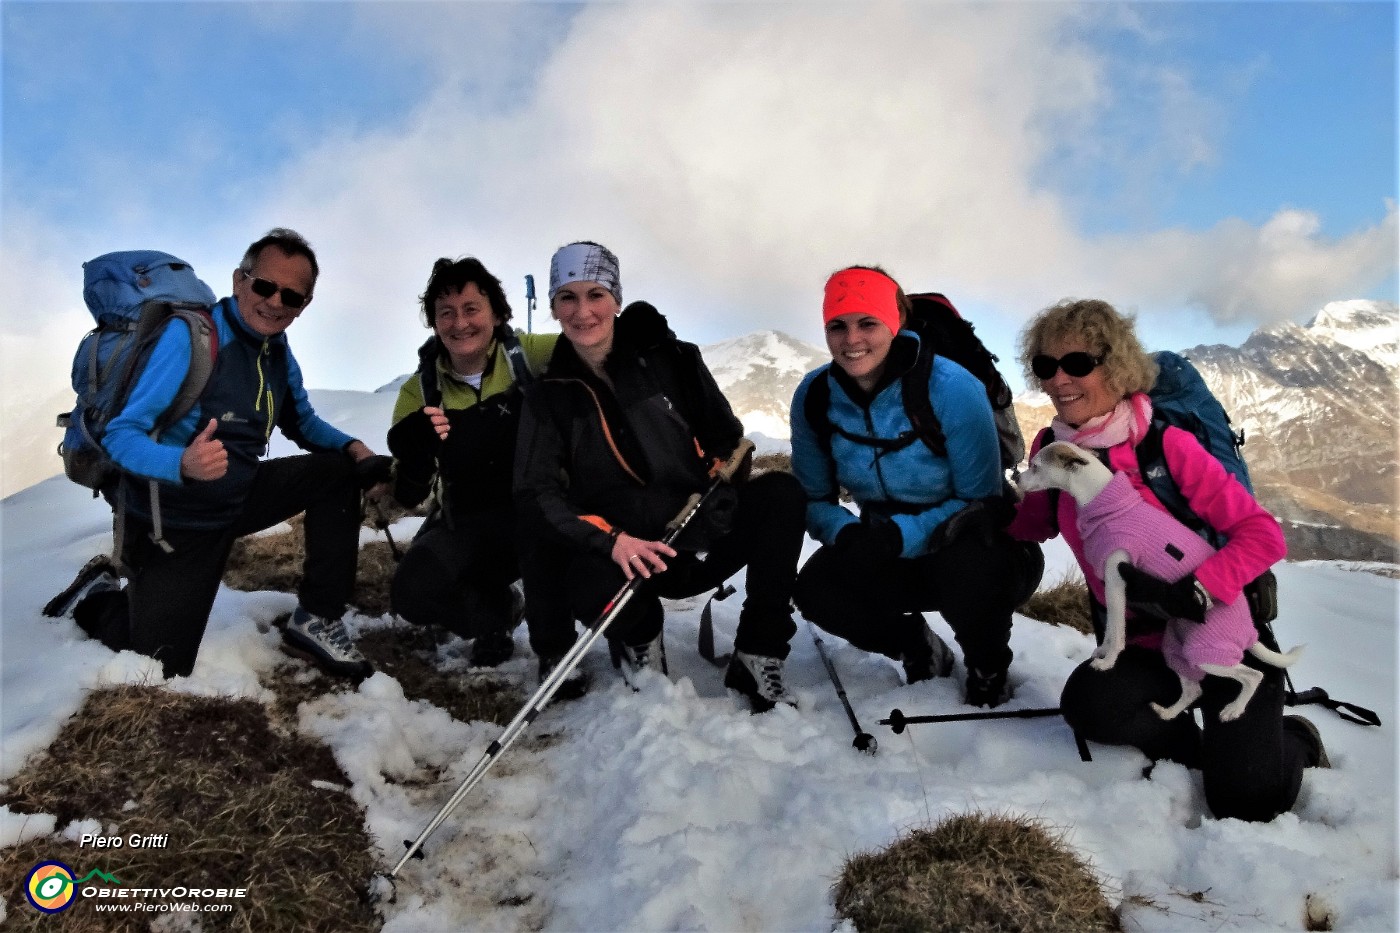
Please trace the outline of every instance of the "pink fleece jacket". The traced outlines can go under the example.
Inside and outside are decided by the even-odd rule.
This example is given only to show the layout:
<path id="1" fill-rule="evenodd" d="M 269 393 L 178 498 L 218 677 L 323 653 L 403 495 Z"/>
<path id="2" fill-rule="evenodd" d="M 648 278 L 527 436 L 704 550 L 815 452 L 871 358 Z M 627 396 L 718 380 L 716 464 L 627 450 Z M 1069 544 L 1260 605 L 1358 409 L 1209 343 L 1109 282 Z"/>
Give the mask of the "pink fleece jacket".
<path id="1" fill-rule="evenodd" d="M 1215 549 L 1171 515 L 1147 503 L 1134 488 L 1126 475 L 1118 472 L 1093 501 L 1079 508 L 1077 529 L 1083 543 L 1085 560 L 1102 574 L 1109 556 L 1123 549 L 1134 566 L 1170 583 L 1181 579 L 1201 565 Z M 1237 599 L 1231 604 L 1216 602 L 1201 624 L 1176 619 L 1166 628 L 1161 647 L 1169 666 L 1179 675 L 1198 682 L 1205 674 L 1198 665 L 1207 663 L 1230 666 L 1241 662 L 1244 651 L 1258 638 L 1245 599 Z"/>
<path id="2" fill-rule="evenodd" d="M 1244 587 L 1285 556 L 1286 547 L 1280 525 L 1190 433 L 1170 426 L 1163 433 L 1163 449 L 1168 468 L 1194 513 L 1229 538 L 1226 545 L 1203 561 L 1194 574 L 1217 602 L 1233 603 L 1239 600 Z M 1104 596 L 1100 571 L 1085 560 L 1083 540 L 1078 530 L 1076 501 L 1068 494 L 1058 495 L 1058 515 L 1051 515 L 1051 495 L 1043 491 L 1028 494 L 1019 506 L 1017 516 L 1007 530 L 1017 539 L 1043 542 L 1061 532 L 1076 558 L 1094 595 L 1102 604 Z M 1135 451 L 1129 442 L 1108 448 L 1109 466 L 1116 472 L 1125 474 L 1137 493 L 1152 506 L 1166 511 L 1140 478 Z M 1131 642 L 1157 648 L 1161 639 L 1160 625 L 1148 632 L 1129 637 Z M 1031 456 L 1040 449 L 1041 437 L 1032 442 Z"/>

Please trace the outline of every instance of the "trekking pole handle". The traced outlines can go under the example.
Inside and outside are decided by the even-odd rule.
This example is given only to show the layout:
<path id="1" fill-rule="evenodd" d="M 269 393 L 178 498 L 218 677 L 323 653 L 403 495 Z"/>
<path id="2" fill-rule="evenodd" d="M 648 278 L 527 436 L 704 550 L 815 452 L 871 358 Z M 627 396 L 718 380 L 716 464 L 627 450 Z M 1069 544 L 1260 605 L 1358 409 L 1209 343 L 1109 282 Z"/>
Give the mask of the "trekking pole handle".
<path id="1" fill-rule="evenodd" d="M 748 457 L 755 451 L 755 443 L 745 436 L 739 442 L 729 459 L 717 470 L 716 475 L 727 482 L 732 481 L 734 476 Z"/>

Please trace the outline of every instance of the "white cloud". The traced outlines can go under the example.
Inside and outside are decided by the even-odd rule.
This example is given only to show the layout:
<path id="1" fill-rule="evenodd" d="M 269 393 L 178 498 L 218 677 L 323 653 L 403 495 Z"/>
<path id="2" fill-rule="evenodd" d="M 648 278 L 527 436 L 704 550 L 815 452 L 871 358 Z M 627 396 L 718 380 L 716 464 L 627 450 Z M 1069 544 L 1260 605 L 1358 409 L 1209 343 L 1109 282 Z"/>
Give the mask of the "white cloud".
<path id="1" fill-rule="evenodd" d="M 621 255 L 625 298 L 649 298 L 673 316 L 682 335 L 703 343 L 769 327 L 816 340 L 821 284 L 832 269 L 853 262 L 881 262 L 912 288 L 939 288 L 1012 322 L 1065 295 L 1101 295 L 1145 314 L 1199 304 L 1221 322 L 1298 316 L 1373 288 L 1396 269 L 1395 206 L 1374 226 L 1329 240 L 1306 209 L 1284 209 L 1262 227 L 1225 219 L 1208 230 L 1089 237 L 1076 226 L 1077 205 L 1043 180 L 1046 160 L 1108 160 L 1183 171 L 1214 159 L 1228 102 L 1213 101 L 1182 67 L 1136 73 L 1136 86 L 1156 85 L 1128 148 L 1105 136 L 1099 122 L 1118 101 L 1112 75 L 1126 67 L 1083 26 L 1142 32 L 1133 8 L 1030 3 L 694 4 L 610 3 L 565 9 L 531 4 L 358 5 L 350 44 L 380 40 L 383 56 L 422 56 L 440 79 L 433 93 L 386 128 L 352 124 L 309 145 L 272 176 L 217 178 L 215 218 L 201 191 L 198 218 L 182 217 L 166 191 L 134 192 L 128 214 L 96 217 L 82 233 L 49 230 L 38 215 L 15 221 L 24 200 L 7 190 L 4 322 L 6 337 L 24 328 L 27 295 L 79 310 L 76 268 L 92 254 L 126 246 L 164 248 L 188 257 L 220 293 L 243 246 L 273 224 L 294 226 L 317 246 L 325 270 L 316 301 L 290 334 L 313 386 L 364 388 L 409 369 L 422 336 L 415 305 L 433 258 L 475 253 L 503 280 L 523 322 L 522 275 L 544 282 L 551 250 L 574 238 L 599 239 Z M 66 380 L 67 358 L 58 369 L 21 369 L 24 380 Z M 155 205 L 178 214 L 163 228 Z"/>

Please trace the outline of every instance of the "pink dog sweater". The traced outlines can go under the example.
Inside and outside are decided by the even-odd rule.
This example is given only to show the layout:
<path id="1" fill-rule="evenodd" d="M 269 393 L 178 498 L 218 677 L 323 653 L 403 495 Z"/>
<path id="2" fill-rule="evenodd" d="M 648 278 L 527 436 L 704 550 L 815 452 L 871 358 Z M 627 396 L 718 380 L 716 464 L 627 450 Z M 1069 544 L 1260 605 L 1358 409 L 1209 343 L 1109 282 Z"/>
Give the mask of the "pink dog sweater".
<path id="1" fill-rule="evenodd" d="M 1183 578 L 1216 552 L 1209 544 L 1169 514 L 1145 502 L 1124 473 L 1119 472 L 1093 501 L 1078 507 L 1077 524 L 1088 564 L 1102 577 L 1106 560 L 1116 550 L 1125 549 L 1133 566 L 1171 583 Z M 1244 653 L 1258 638 L 1244 598 L 1227 605 L 1217 599 L 1202 624 L 1177 619 L 1167 626 L 1161 647 L 1168 665 L 1180 676 L 1199 682 L 1205 674 L 1198 666 L 1203 663 L 1232 666 L 1241 662 Z"/>

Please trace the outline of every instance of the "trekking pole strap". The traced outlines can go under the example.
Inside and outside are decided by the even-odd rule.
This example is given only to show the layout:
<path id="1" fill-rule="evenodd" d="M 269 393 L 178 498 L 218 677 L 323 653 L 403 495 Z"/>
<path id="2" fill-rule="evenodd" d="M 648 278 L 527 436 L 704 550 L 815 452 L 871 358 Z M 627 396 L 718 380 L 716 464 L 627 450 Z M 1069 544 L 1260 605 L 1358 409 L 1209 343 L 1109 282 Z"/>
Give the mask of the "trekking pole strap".
<path id="1" fill-rule="evenodd" d="M 713 601 L 723 601 L 736 592 L 734 587 L 726 583 L 719 586 L 709 598 L 702 609 L 697 644 L 697 649 L 702 658 L 717 667 L 726 667 L 733 654 L 727 653 L 717 656 L 714 647 L 712 605 Z"/>
<path id="2" fill-rule="evenodd" d="M 1301 692 L 1288 690 L 1285 697 L 1285 705 L 1292 706 L 1315 704 L 1320 705 L 1334 712 L 1346 721 L 1365 726 L 1381 726 L 1382 722 L 1377 713 L 1367 708 L 1347 702 L 1332 699 L 1323 688 L 1314 687 Z"/>

